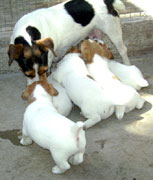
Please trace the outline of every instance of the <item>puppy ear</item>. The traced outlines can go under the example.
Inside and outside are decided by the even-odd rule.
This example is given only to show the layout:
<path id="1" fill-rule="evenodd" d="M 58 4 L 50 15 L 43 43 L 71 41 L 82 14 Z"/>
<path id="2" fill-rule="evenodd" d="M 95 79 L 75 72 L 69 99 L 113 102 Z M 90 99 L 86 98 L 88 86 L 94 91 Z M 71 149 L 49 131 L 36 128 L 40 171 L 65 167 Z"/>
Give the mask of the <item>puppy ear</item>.
<path id="1" fill-rule="evenodd" d="M 107 58 L 108 59 L 114 59 L 113 55 L 111 51 L 106 45 L 107 44 L 101 44 L 101 45 L 103 49 L 103 56 Z"/>
<path id="2" fill-rule="evenodd" d="M 93 50 L 89 41 L 88 40 L 84 40 L 86 41 L 81 42 L 80 46 L 81 56 L 80 57 L 84 59 L 82 60 L 84 60 L 86 64 L 88 64 L 92 63 L 93 58 L 94 54 Z"/>
<path id="3" fill-rule="evenodd" d="M 48 93 L 52 96 L 57 96 L 58 95 L 58 91 L 50 84 L 49 85 L 49 92 Z"/>
<path id="4" fill-rule="evenodd" d="M 46 52 L 46 48 L 51 50 L 55 57 L 56 55 L 56 54 L 54 50 L 54 43 L 52 39 L 50 38 L 44 38 L 46 39 L 37 40 L 36 43 L 39 47 L 41 49 L 45 50 Z"/>
<path id="5" fill-rule="evenodd" d="M 23 50 L 23 45 L 21 44 L 17 44 L 13 45 L 15 44 L 10 44 L 8 50 L 8 54 L 9 58 L 8 65 L 10 66 L 12 63 L 14 59 L 18 59 L 20 56 Z"/>
<path id="6" fill-rule="evenodd" d="M 24 92 L 23 92 L 21 97 L 23 98 L 21 99 L 27 100 L 27 98 L 29 102 L 30 101 L 30 97 L 31 97 L 34 89 L 37 83 L 35 82 L 30 85 L 28 86 L 27 87 Z"/>

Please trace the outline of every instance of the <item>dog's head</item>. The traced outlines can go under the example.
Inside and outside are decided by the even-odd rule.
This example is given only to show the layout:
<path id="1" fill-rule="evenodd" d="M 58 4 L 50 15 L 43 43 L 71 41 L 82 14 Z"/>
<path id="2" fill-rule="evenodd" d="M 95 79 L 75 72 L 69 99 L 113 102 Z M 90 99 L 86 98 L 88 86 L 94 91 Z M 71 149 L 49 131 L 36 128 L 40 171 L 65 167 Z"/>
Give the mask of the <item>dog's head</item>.
<path id="1" fill-rule="evenodd" d="M 10 44 L 8 49 L 9 63 L 8 61 L 9 66 L 12 64 L 13 60 L 17 61 L 21 71 L 23 71 L 24 75 L 28 78 L 33 79 L 36 75 L 37 71 L 40 78 L 41 76 L 41 75 L 48 71 L 48 49 L 50 49 L 53 53 L 55 56 L 54 48 L 54 44 L 51 38 L 47 38 L 39 40 L 33 41 L 31 46 L 27 43 L 23 37 L 19 37 L 15 39 L 15 44 Z M 38 64 L 38 68 L 36 73 L 36 71 L 35 67 L 34 69 L 34 64 Z"/>
<path id="2" fill-rule="evenodd" d="M 88 64 L 92 63 L 94 55 L 97 54 L 108 59 L 113 59 L 113 57 L 112 53 L 108 47 L 107 48 L 106 44 L 99 43 L 98 41 L 94 40 L 84 40 L 82 41 L 81 41 L 79 45 L 81 53 L 81 55 L 84 60 L 86 64 Z"/>
<path id="3" fill-rule="evenodd" d="M 26 90 L 22 93 L 22 97 L 24 100 L 28 100 L 29 103 L 33 103 L 31 102 L 35 101 L 35 97 L 33 95 L 35 89 L 37 85 L 41 85 L 44 90 L 51 96 L 56 96 L 58 95 L 58 91 L 54 88 L 52 84 L 50 84 L 45 80 L 39 80 L 41 81 L 36 81 L 31 84 L 32 85 L 27 86 Z"/>

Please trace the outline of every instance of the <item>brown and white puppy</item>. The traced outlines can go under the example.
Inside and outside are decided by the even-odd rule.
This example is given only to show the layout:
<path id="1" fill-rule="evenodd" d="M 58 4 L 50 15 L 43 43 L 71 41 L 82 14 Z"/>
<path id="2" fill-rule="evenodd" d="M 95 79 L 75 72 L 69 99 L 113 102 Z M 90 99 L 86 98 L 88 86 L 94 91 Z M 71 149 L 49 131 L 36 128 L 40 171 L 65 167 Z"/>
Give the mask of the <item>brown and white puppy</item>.
<path id="1" fill-rule="evenodd" d="M 22 133 L 22 138 L 20 142 L 23 145 L 29 145 L 33 141 L 43 148 L 49 150 L 52 155 L 54 162 L 55 160 L 55 165 L 52 169 L 52 172 L 56 174 L 61 174 L 70 169 L 70 164 L 77 165 L 83 162 L 83 158 L 85 150 L 86 144 L 85 132 L 83 129 L 84 123 L 80 122 L 74 123 L 74 122 L 58 113 L 54 106 L 52 102 L 52 97 L 57 95 L 57 91 L 49 84 L 45 81 L 37 81 L 28 86 L 26 90 L 23 95 L 24 98 L 28 99 L 30 103 L 26 109 L 24 115 Z"/>
<path id="2" fill-rule="evenodd" d="M 89 40 L 84 40 L 80 42 L 79 46 L 80 52 L 81 50 L 81 55 L 84 60 L 86 64 L 88 64 L 92 63 L 94 55 L 97 54 L 108 59 L 112 59 L 114 58 L 112 53 L 110 49 L 106 46 L 106 44 L 101 41 L 88 39 Z"/>

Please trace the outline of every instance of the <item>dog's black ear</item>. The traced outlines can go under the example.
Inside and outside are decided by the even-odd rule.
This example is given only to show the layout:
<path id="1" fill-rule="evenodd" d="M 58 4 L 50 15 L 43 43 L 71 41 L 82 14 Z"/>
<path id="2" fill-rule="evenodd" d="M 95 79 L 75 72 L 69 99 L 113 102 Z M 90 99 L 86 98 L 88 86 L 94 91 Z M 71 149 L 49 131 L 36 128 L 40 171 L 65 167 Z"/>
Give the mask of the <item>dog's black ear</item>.
<path id="1" fill-rule="evenodd" d="M 45 50 L 46 50 L 46 48 L 51 50 L 55 57 L 56 55 L 56 54 L 54 50 L 54 43 L 52 39 L 50 38 L 44 38 L 46 39 L 41 39 L 36 41 L 36 43 L 40 49 Z"/>
<path id="2" fill-rule="evenodd" d="M 14 59 L 18 59 L 22 53 L 23 51 L 23 45 L 21 44 L 17 44 L 13 45 L 15 44 L 10 44 L 8 50 L 8 54 L 9 58 L 8 65 L 10 66 L 12 63 Z"/>

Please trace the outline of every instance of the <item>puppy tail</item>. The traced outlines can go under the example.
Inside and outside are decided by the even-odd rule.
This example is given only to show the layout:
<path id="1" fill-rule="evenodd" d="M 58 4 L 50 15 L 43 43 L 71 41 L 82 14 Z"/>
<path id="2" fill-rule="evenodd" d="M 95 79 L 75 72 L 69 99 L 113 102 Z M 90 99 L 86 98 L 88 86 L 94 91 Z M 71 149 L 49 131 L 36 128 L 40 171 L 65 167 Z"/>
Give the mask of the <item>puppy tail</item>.
<path id="1" fill-rule="evenodd" d="M 115 0 L 113 4 L 114 8 L 120 11 L 122 11 L 126 9 L 124 3 L 120 0 Z"/>
<path id="2" fill-rule="evenodd" d="M 84 128 L 84 123 L 80 121 L 79 121 L 72 126 L 72 131 L 74 135 L 74 136 L 76 139 L 76 143 L 79 148 L 81 148 L 79 147 L 83 145 L 84 147 L 86 142 L 85 137 L 85 132 L 83 128 Z"/>

